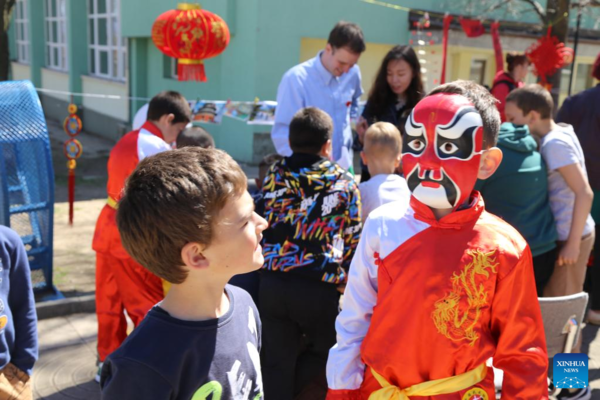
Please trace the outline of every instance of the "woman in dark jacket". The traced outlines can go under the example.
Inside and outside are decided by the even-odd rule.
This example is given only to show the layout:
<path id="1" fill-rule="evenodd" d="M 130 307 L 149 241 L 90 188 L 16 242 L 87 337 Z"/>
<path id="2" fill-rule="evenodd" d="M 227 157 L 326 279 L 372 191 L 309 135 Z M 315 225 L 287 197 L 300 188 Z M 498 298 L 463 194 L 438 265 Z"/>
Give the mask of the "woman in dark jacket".
<path id="1" fill-rule="evenodd" d="M 507 71 L 502 71 L 496 74 L 491 91 L 492 95 L 498 100 L 497 107 L 501 117 L 502 122 L 506 122 L 504 110 L 506 98 L 511 91 L 524 85 L 523 81 L 526 77 L 528 72 L 530 63 L 526 55 L 515 52 L 510 52 L 506 55 Z"/>
<path id="2" fill-rule="evenodd" d="M 424 95 L 420 63 L 415 52 L 410 46 L 398 45 L 391 49 L 384 58 L 377 74 L 362 115 L 357 124 L 357 132 L 361 143 L 365 132 L 370 125 L 376 122 L 390 122 L 399 128 L 400 132 L 404 132 L 404 124 L 413 107 L 419 102 Z M 367 167 L 362 165 L 361 181 L 367 181 L 370 177 Z"/>

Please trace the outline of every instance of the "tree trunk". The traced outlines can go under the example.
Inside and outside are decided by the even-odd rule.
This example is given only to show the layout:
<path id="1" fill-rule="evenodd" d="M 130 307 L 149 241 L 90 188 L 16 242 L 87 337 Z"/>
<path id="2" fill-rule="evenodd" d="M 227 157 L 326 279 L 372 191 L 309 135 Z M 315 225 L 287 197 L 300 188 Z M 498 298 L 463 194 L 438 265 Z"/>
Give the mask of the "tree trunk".
<path id="1" fill-rule="evenodd" d="M 567 43 L 568 34 L 569 16 L 564 17 L 564 14 L 570 12 L 570 0 L 548 0 L 546 10 L 547 20 L 552 27 L 551 34 L 557 37 L 559 42 Z M 554 113 L 555 115 L 559 105 L 558 101 L 561 87 L 561 68 L 556 73 L 549 77 L 548 81 L 552 86 L 551 93 L 555 104 Z M 545 36 L 546 31 L 542 32 Z"/>
<path id="2" fill-rule="evenodd" d="M 15 4 L 15 0 L 0 0 L 0 81 L 8 80 L 10 60 L 9 48 L 8 31 L 12 12 Z"/>

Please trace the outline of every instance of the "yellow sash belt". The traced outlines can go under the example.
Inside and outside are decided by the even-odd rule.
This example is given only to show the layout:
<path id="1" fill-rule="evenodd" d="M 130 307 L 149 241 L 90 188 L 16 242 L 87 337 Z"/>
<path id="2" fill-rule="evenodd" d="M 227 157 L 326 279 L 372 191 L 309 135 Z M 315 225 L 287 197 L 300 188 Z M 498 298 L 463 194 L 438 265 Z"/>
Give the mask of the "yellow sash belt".
<path id="1" fill-rule="evenodd" d="M 119 209 L 118 208 L 118 202 L 114 199 L 112 197 L 108 196 L 107 201 L 107 205 L 115 210 Z"/>
<path id="2" fill-rule="evenodd" d="M 384 378 L 371 368 L 371 372 L 382 388 L 374 392 L 369 396 L 369 400 L 409 400 L 413 396 L 432 396 L 453 393 L 466 389 L 482 381 L 487 373 L 487 365 L 484 363 L 474 369 L 459 375 L 441 379 L 434 380 L 417 384 L 405 389 L 401 389 L 392 385 Z"/>

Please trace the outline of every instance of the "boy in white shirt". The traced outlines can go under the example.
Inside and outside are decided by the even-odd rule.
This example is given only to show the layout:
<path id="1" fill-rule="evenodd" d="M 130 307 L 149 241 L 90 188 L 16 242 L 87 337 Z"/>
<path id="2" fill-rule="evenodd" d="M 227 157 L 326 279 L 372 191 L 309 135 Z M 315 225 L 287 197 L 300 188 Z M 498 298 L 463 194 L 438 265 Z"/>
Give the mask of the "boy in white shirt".
<path id="1" fill-rule="evenodd" d="M 587 261 L 594 241 L 594 222 L 590 214 L 593 194 L 588 182 L 582 149 L 571 125 L 555 123 L 552 118 L 553 101 L 549 92 L 539 85 L 528 85 L 510 93 L 506 100 L 506 112 L 513 123 L 527 125 L 531 133 L 540 140 L 540 152 L 548 167 L 548 185 L 550 206 L 554 215 L 558 234 L 559 254 L 553 274 L 544 291 L 545 296 L 550 297 L 571 295 L 583 291 Z"/>
<path id="2" fill-rule="evenodd" d="M 402 141 L 400 132 L 393 124 L 385 122 L 379 122 L 370 126 L 365 134 L 363 151 L 361 153 L 361 157 L 365 165 L 367 165 L 371 174 L 371 179 L 359 185 L 362 203 L 362 222 L 366 220 L 370 212 L 382 205 L 394 201 L 400 201 L 407 207 L 411 195 L 405 179 L 394 173 L 400 163 Z"/>
<path id="3" fill-rule="evenodd" d="M 588 181 L 583 151 L 572 126 L 554 122 L 552 115 L 554 104 L 550 93 L 540 85 L 534 84 L 512 91 L 506 98 L 505 112 L 509 121 L 518 124 L 527 125 L 532 135 L 540 140 L 540 152 L 548 168 L 548 192 L 550 206 L 554 215 L 558 236 L 559 255 L 552 275 L 544 290 L 544 297 L 568 296 L 583 291 L 588 259 L 594 242 L 595 234 L 595 225 L 590 213 L 593 200 L 593 193 Z M 586 400 L 591 398 L 590 388 L 562 390 L 556 399 L 561 400 L 574 399 Z M 581 337 L 571 352 L 580 353 Z"/>

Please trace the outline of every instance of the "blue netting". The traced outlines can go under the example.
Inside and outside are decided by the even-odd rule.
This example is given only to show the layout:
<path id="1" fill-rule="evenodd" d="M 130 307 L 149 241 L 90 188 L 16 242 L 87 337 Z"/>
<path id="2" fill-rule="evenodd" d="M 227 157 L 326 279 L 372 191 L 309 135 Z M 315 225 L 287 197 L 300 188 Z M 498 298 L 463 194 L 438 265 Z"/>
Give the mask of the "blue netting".
<path id="1" fill-rule="evenodd" d="M 31 82 L 27 81 L 0 82 L 0 224 L 9 226 L 20 235 L 26 247 L 36 289 L 52 289 L 53 212 L 54 206 L 54 177 L 48 133 L 39 98 Z"/>

